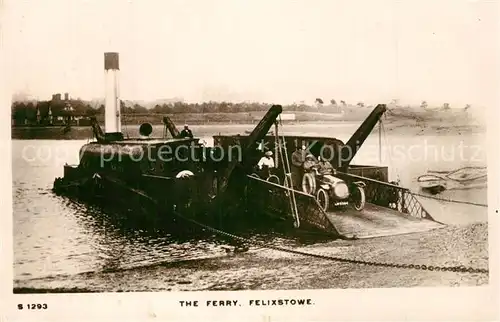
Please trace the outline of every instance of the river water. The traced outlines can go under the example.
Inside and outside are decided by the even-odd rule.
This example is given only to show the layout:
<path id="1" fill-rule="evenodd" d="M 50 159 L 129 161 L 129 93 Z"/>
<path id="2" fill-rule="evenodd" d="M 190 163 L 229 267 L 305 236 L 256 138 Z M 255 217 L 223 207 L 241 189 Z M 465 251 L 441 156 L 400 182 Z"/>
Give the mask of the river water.
<path id="1" fill-rule="evenodd" d="M 64 163 L 77 163 L 79 148 L 87 141 L 81 140 L 67 141 L 13 140 L 13 202 L 14 278 L 16 287 L 45 287 L 55 280 L 62 281 L 54 285 L 72 285 L 61 282 L 76 279 L 73 277 L 109 271 L 124 271 L 140 267 L 142 270 L 170 263 L 217 258 L 227 258 L 229 243 L 211 234 L 198 235 L 191 237 L 182 236 L 166 229 L 151 231 L 144 230 L 138 225 L 120 222 L 115 216 L 100 209 L 79 204 L 53 194 L 51 190 L 54 178 L 61 176 Z M 358 164 L 385 164 L 390 166 L 390 180 L 400 179 L 402 185 L 417 191 L 416 177 L 429 170 L 451 170 L 467 165 L 486 166 L 486 152 L 484 144 L 484 135 L 454 136 L 404 136 L 390 135 L 383 138 L 382 158 L 380 158 L 379 137 L 372 134 L 363 146 L 353 163 Z M 454 204 L 443 204 L 437 201 L 421 199 L 422 203 L 436 219 L 465 225 L 476 222 L 487 222 L 487 216 L 485 208 Z M 486 187 L 474 189 L 444 192 L 443 197 L 486 204 Z M 257 236 L 278 245 L 290 247 L 304 247 L 300 240 L 275 232 L 268 231 Z M 252 125 L 229 128 L 219 126 L 194 128 L 195 133 L 210 141 L 210 134 L 241 132 Z M 308 129 L 289 127 L 288 132 L 327 136 L 333 131 L 330 125 L 316 125 Z M 355 128 L 346 126 L 334 129 L 336 136 L 345 141 Z M 223 283 L 224 277 L 213 275 L 212 284 Z"/>

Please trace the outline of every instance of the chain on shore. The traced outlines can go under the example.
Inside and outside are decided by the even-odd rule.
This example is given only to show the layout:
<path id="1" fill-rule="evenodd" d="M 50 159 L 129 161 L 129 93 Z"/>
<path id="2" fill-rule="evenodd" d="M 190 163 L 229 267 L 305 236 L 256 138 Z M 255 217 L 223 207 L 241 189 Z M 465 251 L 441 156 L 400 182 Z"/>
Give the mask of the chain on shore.
<path id="1" fill-rule="evenodd" d="M 310 253 L 277 246 L 270 245 L 266 243 L 258 241 L 253 241 L 249 239 L 226 232 L 204 224 L 175 212 L 175 214 L 183 219 L 193 223 L 210 231 L 225 236 L 247 243 L 256 245 L 262 247 L 299 255 L 334 261 L 361 265 L 398 268 L 405 269 L 409 269 L 433 271 L 442 271 L 478 274 L 488 274 L 490 270 L 462 266 L 440 266 L 411 264 L 401 264 L 378 262 L 344 258 L 326 255 Z"/>

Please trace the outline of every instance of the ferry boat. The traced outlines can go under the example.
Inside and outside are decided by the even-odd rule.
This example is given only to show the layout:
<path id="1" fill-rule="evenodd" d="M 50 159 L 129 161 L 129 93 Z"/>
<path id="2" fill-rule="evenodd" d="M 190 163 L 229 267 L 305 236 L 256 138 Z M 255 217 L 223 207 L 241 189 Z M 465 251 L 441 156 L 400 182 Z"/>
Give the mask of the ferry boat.
<path id="1" fill-rule="evenodd" d="M 164 125 L 170 136 L 161 138 L 151 138 L 151 124 L 141 124 L 139 138 L 124 138 L 121 128 L 117 83 L 118 53 L 105 53 L 106 96 L 104 132 L 94 118 L 92 124 L 95 140 L 81 147 L 79 165 L 64 165 L 64 176 L 54 180 L 54 192 L 85 202 L 98 199 L 130 209 L 138 209 L 143 218 L 181 216 L 211 225 L 226 221 L 236 221 L 262 215 L 278 218 L 296 229 L 308 231 L 320 231 L 334 238 L 366 238 L 423 231 L 438 228 L 443 225 L 434 220 L 410 191 L 388 180 L 388 167 L 367 165 L 352 165 L 351 161 L 386 110 L 386 105 L 378 104 L 346 143 L 332 137 L 283 136 L 280 118 L 282 106 L 273 105 L 252 131 L 241 135 L 214 135 L 214 146 L 208 147 L 196 137 L 183 137 L 169 117 L 164 117 Z M 332 168 L 330 173 L 320 173 L 315 167 L 310 171 L 293 169 L 293 153 L 303 145 L 315 164 L 319 156 L 326 159 L 322 152 L 328 150 L 330 154 L 327 158 Z M 256 168 L 264 153 L 273 151 L 274 168 L 264 171 Z"/>

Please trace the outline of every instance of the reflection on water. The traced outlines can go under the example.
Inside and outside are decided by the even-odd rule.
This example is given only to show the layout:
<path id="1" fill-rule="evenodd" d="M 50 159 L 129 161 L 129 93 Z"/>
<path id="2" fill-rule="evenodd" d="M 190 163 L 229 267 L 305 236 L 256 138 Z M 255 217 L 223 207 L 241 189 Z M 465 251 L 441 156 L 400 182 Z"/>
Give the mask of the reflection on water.
<path id="1" fill-rule="evenodd" d="M 224 256 L 227 252 L 229 241 L 204 231 L 192 229 L 189 233 L 179 232 L 179 223 L 163 227 L 141 227 L 140 222 L 127 219 L 126 214 L 117 214 L 94 207 L 82 205 L 52 194 L 51 190 L 54 178 L 62 175 L 62 167 L 64 163 L 78 163 L 78 150 L 85 141 L 13 141 L 13 204 L 14 265 L 15 280 L 51 277 L 55 275 L 71 275 L 84 272 L 123 269 L 181 260 Z M 474 156 L 478 160 L 472 160 L 471 155 L 465 156 L 464 160 L 458 159 L 445 162 L 434 160 L 411 163 L 403 158 L 394 158 L 386 164 L 391 167 L 391 180 L 398 176 L 402 184 L 416 190 L 415 177 L 439 165 L 439 169 L 452 169 L 465 165 L 485 165 L 485 150 Z M 264 228 L 253 232 L 240 232 L 248 237 L 259 239 L 266 238 L 270 243 L 292 247 L 306 241 L 290 236 L 289 232 L 274 225 L 272 231 L 263 223 Z M 370 137 L 367 141 L 367 147 L 363 146 L 355 160 L 359 164 L 377 164 L 378 138 Z M 486 202 L 485 188 L 474 190 L 444 193 L 456 199 Z M 394 136 L 391 144 L 418 144 L 419 138 L 402 138 Z M 435 137 L 432 142 L 437 145 L 450 146 L 455 143 L 453 137 Z M 425 206 L 432 211 L 443 212 L 443 206 L 425 200 Z M 469 211 L 467 207 L 450 205 L 452 211 Z M 467 144 L 476 144 L 482 140 L 478 137 L 469 137 Z M 344 136 L 348 136 L 352 131 L 348 131 Z M 306 240 L 314 242 L 309 236 Z"/>

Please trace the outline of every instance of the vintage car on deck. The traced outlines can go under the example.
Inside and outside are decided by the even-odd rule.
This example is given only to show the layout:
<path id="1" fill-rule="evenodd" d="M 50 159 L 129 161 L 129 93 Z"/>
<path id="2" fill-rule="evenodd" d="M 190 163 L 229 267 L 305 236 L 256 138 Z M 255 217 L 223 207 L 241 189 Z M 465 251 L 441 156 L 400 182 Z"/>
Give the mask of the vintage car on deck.
<path id="1" fill-rule="evenodd" d="M 366 200 L 364 188 L 366 183 L 359 181 L 349 185 L 343 180 L 336 176 L 336 171 L 327 160 L 321 160 L 321 158 L 316 159 L 310 155 L 306 157 L 304 173 L 302 181 L 302 191 L 308 194 L 314 195 L 323 210 L 328 211 L 331 207 L 340 208 L 346 207 L 352 205 L 355 210 L 360 211 L 364 209 Z"/>

